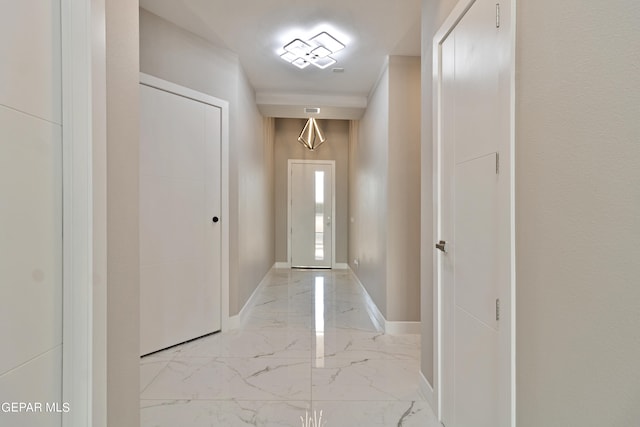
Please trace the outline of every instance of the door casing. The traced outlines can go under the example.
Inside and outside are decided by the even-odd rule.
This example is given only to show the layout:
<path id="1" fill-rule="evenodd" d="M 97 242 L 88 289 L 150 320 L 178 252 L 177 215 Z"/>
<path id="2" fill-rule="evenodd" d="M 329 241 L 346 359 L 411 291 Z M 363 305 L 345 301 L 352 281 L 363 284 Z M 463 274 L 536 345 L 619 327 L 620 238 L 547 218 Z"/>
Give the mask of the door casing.
<path id="1" fill-rule="evenodd" d="M 503 333 L 499 342 L 501 359 L 504 363 L 504 373 L 501 377 L 500 389 L 507 391 L 500 397 L 501 417 L 505 426 L 515 427 L 516 414 L 515 409 L 515 288 L 515 169 L 514 158 L 515 136 L 515 0 L 500 1 L 500 27 L 506 29 L 507 36 L 503 40 L 502 50 L 505 55 L 504 78 L 508 79 L 508 128 L 509 136 L 507 141 L 500 146 L 500 171 L 508 180 L 508 194 L 504 194 L 500 208 L 502 218 L 509 218 L 508 231 L 503 255 L 509 260 L 505 280 L 501 290 L 501 329 Z M 442 212 L 443 190 L 443 153 L 442 126 L 443 122 L 442 91 L 443 72 L 442 67 L 442 45 L 476 0 L 460 0 L 433 38 L 433 133 L 434 213 L 433 235 L 436 240 L 446 240 L 448 236 L 443 236 L 442 229 L 443 216 Z M 440 251 L 433 249 L 434 315 L 434 410 L 442 421 L 443 360 L 442 347 L 443 327 L 443 295 Z"/>
<path id="2" fill-rule="evenodd" d="M 292 253 L 292 237 L 291 233 L 292 217 L 292 184 L 291 182 L 292 168 L 294 164 L 307 164 L 330 165 L 332 170 L 332 178 L 331 182 L 332 194 L 332 209 L 331 216 L 332 220 L 331 231 L 331 237 L 332 241 L 331 246 L 331 267 L 332 269 L 336 268 L 335 254 L 336 248 L 336 239 L 335 228 L 336 220 L 336 202 L 335 167 L 335 160 L 310 160 L 288 159 L 288 163 L 287 180 L 288 184 L 287 209 L 287 261 L 288 267 L 291 267 Z"/>

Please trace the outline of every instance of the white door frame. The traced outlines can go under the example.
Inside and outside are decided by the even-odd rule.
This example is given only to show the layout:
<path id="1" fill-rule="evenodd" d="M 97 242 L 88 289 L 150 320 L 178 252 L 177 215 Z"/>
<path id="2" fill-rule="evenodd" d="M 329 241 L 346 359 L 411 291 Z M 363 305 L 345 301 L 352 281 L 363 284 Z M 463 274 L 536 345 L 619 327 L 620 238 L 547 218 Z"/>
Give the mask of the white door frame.
<path id="1" fill-rule="evenodd" d="M 62 400 L 71 404 L 71 411 L 62 414 L 62 424 L 67 427 L 106 426 L 106 379 L 106 118 L 106 73 L 105 66 L 106 48 L 104 43 L 105 11 L 104 0 L 61 0 L 63 148 L 63 342 Z"/>
<path id="2" fill-rule="evenodd" d="M 335 160 L 310 160 L 288 159 L 288 167 L 287 176 L 288 186 L 287 209 L 287 266 L 290 268 L 292 264 L 291 251 L 292 242 L 291 239 L 291 222 L 292 214 L 291 210 L 292 202 L 292 182 L 291 184 L 292 166 L 295 163 L 312 164 L 325 165 L 330 165 L 332 169 L 331 179 L 332 197 L 332 212 L 331 229 L 332 243 L 331 268 L 336 269 L 335 253 L 336 245 L 335 223 L 336 225 L 336 209 L 335 202 L 336 198 L 335 171 Z"/>
<path id="3" fill-rule="evenodd" d="M 221 330 L 227 330 L 229 326 L 229 228 L 230 223 L 229 208 L 229 137 L 229 103 L 224 100 L 205 94 L 144 73 L 140 73 L 140 83 L 144 85 L 158 89 L 200 102 L 220 108 L 221 112 L 221 203 L 220 224 L 222 228 L 221 241 Z"/>
<path id="4" fill-rule="evenodd" d="M 107 426 L 107 306 L 106 281 L 107 277 L 106 154 L 106 89 L 105 0 L 61 0 L 62 94 L 63 232 L 63 333 L 62 400 L 71 404 L 71 411 L 62 414 L 62 422 L 65 427 Z M 228 203 L 228 105 L 222 112 L 222 198 L 224 218 L 229 218 Z M 222 256 L 222 328 L 228 328 L 228 245 L 229 237 L 228 220 L 222 230 L 223 247 Z"/>
<path id="5" fill-rule="evenodd" d="M 509 55 L 508 62 L 510 102 L 509 111 L 509 142 L 500 148 L 500 164 L 501 174 L 506 175 L 509 181 L 509 237 L 508 256 L 510 260 L 508 289 L 504 289 L 505 300 L 501 300 L 501 330 L 508 331 L 500 343 L 500 351 L 508 365 L 509 374 L 505 376 L 505 383 L 501 384 L 502 389 L 509 391 L 502 402 L 508 406 L 509 427 L 516 427 L 515 384 L 515 292 L 516 288 L 515 271 L 515 168 L 514 160 L 515 132 L 515 18 L 516 0 L 497 0 L 508 13 L 501 16 L 501 22 L 509 24 Z M 446 39 L 476 0 L 460 0 L 433 38 L 433 140 L 434 214 L 433 235 L 436 241 L 442 239 L 442 207 L 443 193 L 441 176 L 443 172 L 442 165 L 442 69 L 441 65 L 442 45 Z M 434 408 L 439 419 L 442 420 L 442 318 L 442 285 L 440 267 L 440 251 L 433 249 L 434 291 L 433 307 L 434 317 Z"/>

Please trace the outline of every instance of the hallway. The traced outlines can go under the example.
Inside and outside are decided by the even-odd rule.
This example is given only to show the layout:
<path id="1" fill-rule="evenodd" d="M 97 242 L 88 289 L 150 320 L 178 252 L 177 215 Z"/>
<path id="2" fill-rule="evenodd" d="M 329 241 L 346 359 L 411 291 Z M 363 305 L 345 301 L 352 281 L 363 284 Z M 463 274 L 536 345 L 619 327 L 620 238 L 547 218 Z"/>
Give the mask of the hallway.
<path id="1" fill-rule="evenodd" d="M 240 329 L 214 334 L 141 359 L 141 427 L 268 426 L 276 427 L 305 425 L 300 418 L 322 416 L 322 425 L 329 427 L 379 426 L 430 427 L 439 425 L 419 389 L 419 335 L 384 335 L 372 321 L 367 311 L 365 295 L 352 272 L 344 270 L 306 271 L 272 268 L 256 292 Z"/>

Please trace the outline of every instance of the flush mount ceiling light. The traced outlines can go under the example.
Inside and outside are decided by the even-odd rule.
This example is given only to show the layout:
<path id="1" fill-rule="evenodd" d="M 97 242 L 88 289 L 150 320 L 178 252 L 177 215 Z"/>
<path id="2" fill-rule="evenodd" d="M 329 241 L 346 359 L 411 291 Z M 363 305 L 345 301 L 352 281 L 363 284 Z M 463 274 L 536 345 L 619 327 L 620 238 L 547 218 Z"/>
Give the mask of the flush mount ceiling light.
<path id="1" fill-rule="evenodd" d="M 310 42 L 324 47 L 333 53 L 337 52 L 345 48 L 345 45 L 340 42 L 332 36 L 326 32 L 323 32 L 310 39 Z"/>
<path id="2" fill-rule="evenodd" d="M 282 59 L 301 69 L 306 68 L 310 63 L 321 69 L 324 69 L 338 62 L 329 55 L 337 52 L 345 48 L 345 45 L 325 31 L 306 41 L 298 38 L 297 38 L 286 44 L 283 48 L 285 52 L 280 55 Z"/>
<path id="3" fill-rule="evenodd" d="M 288 44 L 284 46 L 285 51 L 289 52 L 293 54 L 297 57 L 304 57 L 312 48 L 310 45 L 299 39 L 295 39 Z"/>
<path id="4" fill-rule="evenodd" d="M 323 134 L 318 125 L 317 121 L 313 118 L 309 118 L 302 131 L 299 137 L 298 136 L 298 141 L 311 151 L 313 151 L 326 141 L 326 139 Z"/>
<path id="5" fill-rule="evenodd" d="M 301 69 L 302 69 L 306 68 L 309 64 L 310 63 L 302 58 L 297 58 L 291 62 L 291 64 Z"/>

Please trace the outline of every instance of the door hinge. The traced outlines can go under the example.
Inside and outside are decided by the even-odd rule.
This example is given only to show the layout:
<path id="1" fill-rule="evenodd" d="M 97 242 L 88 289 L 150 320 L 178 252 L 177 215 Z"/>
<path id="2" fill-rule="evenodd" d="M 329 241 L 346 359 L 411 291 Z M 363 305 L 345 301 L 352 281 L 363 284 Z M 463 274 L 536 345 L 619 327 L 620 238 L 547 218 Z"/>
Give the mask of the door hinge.
<path id="1" fill-rule="evenodd" d="M 499 321 L 500 319 L 500 299 L 496 299 L 496 321 Z"/>
<path id="2" fill-rule="evenodd" d="M 498 2 L 496 5 L 496 28 L 500 28 L 500 5 Z"/>
<path id="3" fill-rule="evenodd" d="M 496 174 L 499 174 L 500 166 L 499 152 L 498 154 L 496 151 Z"/>

